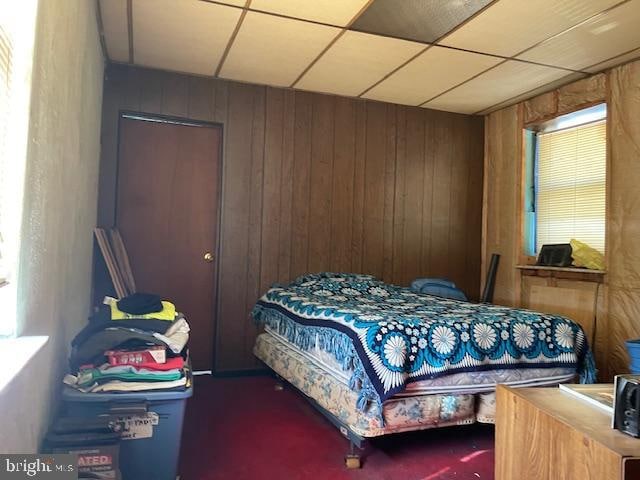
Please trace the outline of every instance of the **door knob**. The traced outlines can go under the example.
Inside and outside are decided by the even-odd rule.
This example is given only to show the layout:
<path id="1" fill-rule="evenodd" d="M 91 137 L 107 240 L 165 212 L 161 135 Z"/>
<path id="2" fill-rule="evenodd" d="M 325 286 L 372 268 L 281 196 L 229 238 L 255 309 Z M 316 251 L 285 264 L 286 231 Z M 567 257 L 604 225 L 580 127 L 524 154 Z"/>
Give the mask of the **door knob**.
<path id="1" fill-rule="evenodd" d="M 210 252 L 206 252 L 203 257 L 205 261 L 209 263 L 213 262 L 214 258 L 214 255 Z"/>

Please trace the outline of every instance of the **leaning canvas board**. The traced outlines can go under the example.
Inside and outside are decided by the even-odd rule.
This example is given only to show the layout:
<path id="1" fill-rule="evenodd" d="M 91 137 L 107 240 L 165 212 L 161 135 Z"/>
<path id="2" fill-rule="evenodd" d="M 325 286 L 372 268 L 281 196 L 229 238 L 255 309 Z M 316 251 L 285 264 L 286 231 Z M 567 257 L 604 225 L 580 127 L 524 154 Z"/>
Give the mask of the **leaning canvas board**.
<path id="1" fill-rule="evenodd" d="M 109 230 L 109 239 L 121 277 L 129 293 L 135 293 L 137 290 L 127 251 L 119 231 L 115 228 Z"/>
<path id="2" fill-rule="evenodd" d="M 118 267 L 115 257 L 105 230 L 100 228 L 95 228 L 94 232 L 99 248 L 104 260 L 113 285 L 118 298 L 122 298 L 128 295 L 129 293 Z"/>

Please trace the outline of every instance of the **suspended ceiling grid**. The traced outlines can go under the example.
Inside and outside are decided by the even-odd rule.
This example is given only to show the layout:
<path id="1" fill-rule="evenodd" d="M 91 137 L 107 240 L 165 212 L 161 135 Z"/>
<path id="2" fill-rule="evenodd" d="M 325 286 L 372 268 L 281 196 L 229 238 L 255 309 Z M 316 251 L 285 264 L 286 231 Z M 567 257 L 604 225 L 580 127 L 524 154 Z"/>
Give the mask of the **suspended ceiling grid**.
<path id="1" fill-rule="evenodd" d="M 107 55 L 111 61 L 240 81 L 370 99 L 468 114 L 485 113 L 545 88 L 575 80 L 640 56 L 640 0 L 235 0 L 100 0 L 100 19 Z"/>

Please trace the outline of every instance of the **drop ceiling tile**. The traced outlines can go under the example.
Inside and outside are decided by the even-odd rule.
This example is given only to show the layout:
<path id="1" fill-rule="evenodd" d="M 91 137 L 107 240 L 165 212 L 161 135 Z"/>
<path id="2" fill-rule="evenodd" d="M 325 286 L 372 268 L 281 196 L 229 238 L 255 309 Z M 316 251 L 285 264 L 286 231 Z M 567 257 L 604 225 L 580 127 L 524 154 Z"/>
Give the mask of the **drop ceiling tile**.
<path id="1" fill-rule="evenodd" d="M 356 96 L 390 72 L 425 48 L 423 44 L 357 32 L 347 31 L 331 47 L 312 67 L 295 86 L 297 88 L 341 95 Z"/>
<path id="2" fill-rule="evenodd" d="M 126 0 L 101 0 L 99 6 L 101 14 L 106 47 L 108 56 L 110 60 L 118 62 L 129 62 L 129 56 L 128 28 L 127 11 L 127 4 Z"/>
<path id="3" fill-rule="evenodd" d="M 530 47 L 618 3 L 620 0 L 513 0 L 500 0 L 438 43 L 459 48 L 506 56 L 513 56 Z"/>
<path id="4" fill-rule="evenodd" d="M 623 4 L 548 41 L 541 44 L 518 57 L 522 59 L 557 66 L 578 70 L 606 60 L 640 46 L 640 0 L 633 0 L 627 3 Z"/>
<path id="5" fill-rule="evenodd" d="M 277 86 L 290 86 L 303 71 L 340 32 L 339 28 L 332 27 L 252 12 L 248 12 L 220 72 L 221 77 L 255 83 L 259 83 Z"/>
<path id="6" fill-rule="evenodd" d="M 363 12 L 350 28 L 357 30 L 424 42 L 432 42 L 446 33 L 488 4 L 492 0 L 451 0 L 447 1 L 439 0 L 374 0 L 372 4 Z"/>
<path id="7" fill-rule="evenodd" d="M 480 111 L 553 81 L 567 75 L 567 71 L 558 69 L 509 60 L 454 89 L 428 102 L 424 107 L 461 113 L 473 114 Z"/>
<path id="8" fill-rule="evenodd" d="M 601 63 L 594 65 L 590 67 L 585 70 L 591 73 L 595 73 L 633 60 L 640 59 L 640 47 L 629 52 Z"/>
<path id="9" fill-rule="evenodd" d="M 247 4 L 247 0 L 215 0 L 217 1 L 221 3 L 222 3 L 239 7 L 243 7 Z"/>
<path id="10" fill-rule="evenodd" d="M 468 79 L 501 62 L 501 58 L 435 46 L 430 48 L 365 94 L 362 97 L 378 100 L 409 105 L 419 105 L 448 89 Z"/>
<path id="11" fill-rule="evenodd" d="M 339 26 L 346 26 L 355 16 L 368 2 L 368 0 L 309 0 L 305 1 L 277 0 L 252 0 L 250 7 L 252 9 L 265 11 L 296 18 L 304 19 Z"/>
<path id="12" fill-rule="evenodd" d="M 509 99 L 499 104 L 494 105 L 480 112 L 481 116 L 506 107 L 551 91 L 576 81 L 587 77 L 587 75 L 582 73 L 574 72 L 573 73 L 569 73 L 565 76 L 539 87 L 517 96 Z"/>
<path id="13" fill-rule="evenodd" d="M 135 64 L 184 72 L 207 75 L 213 75 L 228 42 L 241 14 L 241 9 L 198 1 L 152 0 L 133 0 L 133 31 Z"/>

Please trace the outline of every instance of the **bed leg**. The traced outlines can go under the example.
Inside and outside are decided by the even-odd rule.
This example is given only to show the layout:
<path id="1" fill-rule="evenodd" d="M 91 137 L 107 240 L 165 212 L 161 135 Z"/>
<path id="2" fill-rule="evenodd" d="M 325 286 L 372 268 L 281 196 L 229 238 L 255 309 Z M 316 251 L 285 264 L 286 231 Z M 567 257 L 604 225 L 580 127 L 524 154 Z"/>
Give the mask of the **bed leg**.
<path id="1" fill-rule="evenodd" d="M 353 441 L 350 441 L 349 453 L 345 457 L 345 465 L 347 469 L 357 469 L 361 468 L 361 457 L 356 451 L 356 446 Z"/>

